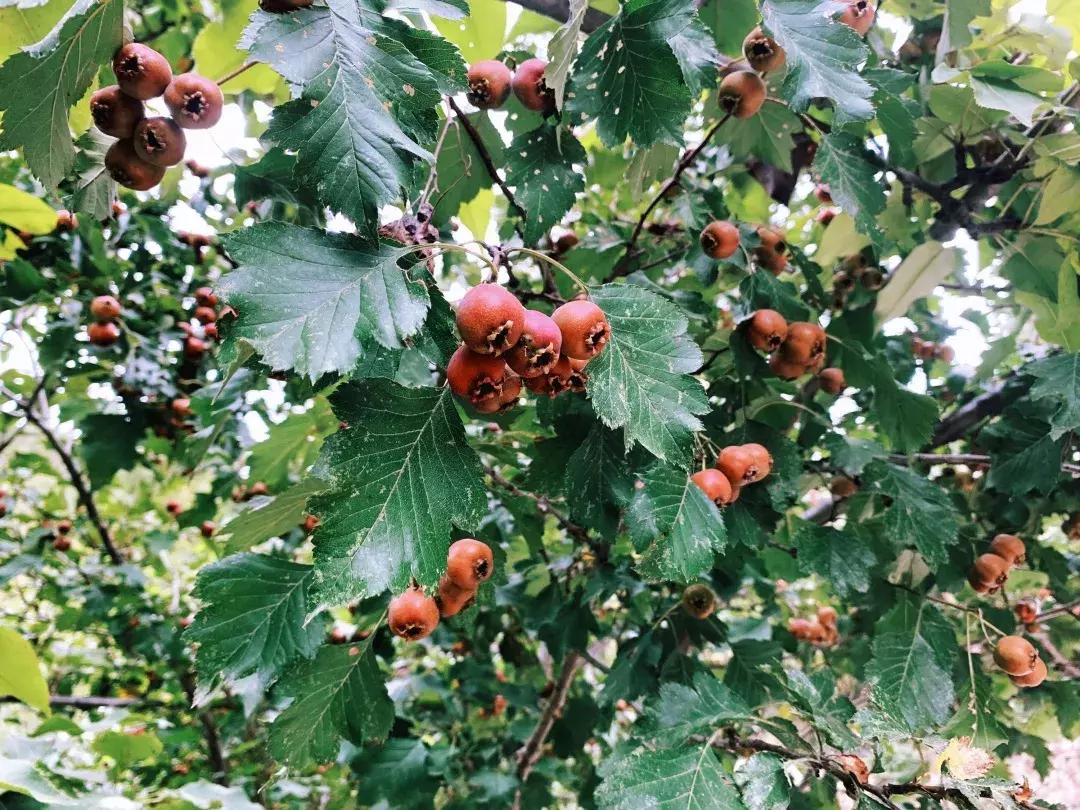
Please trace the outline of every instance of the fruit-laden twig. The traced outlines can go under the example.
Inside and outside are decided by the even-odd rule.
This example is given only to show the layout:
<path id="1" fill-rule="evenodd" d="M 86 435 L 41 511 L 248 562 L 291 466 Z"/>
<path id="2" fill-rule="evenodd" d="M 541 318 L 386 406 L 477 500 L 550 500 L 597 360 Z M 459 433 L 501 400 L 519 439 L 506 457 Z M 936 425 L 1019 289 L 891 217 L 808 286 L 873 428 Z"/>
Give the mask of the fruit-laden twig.
<path id="1" fill-rule="evenodd" d="M 720 118 L 706 133 L 699 144 L 680 159 L 672 175 L 662 186 L 639 217 L 622 256 L 604 282 L 609 282 L 629 272 L 632 255 L 650 214 L 672 189 L 677 186 L 682 175 L 696 159 L 717 132 L 731 117 L 730 111 Z"/>
<path id="2" fill-rule="evenodd" d="M 59 457 L 77 494 L 97 532 L 104 548 L 113 563 L 119 565 L 123 563 L 123 558 L 114 544 L 108 529 L 98 510 L 91 490 L 78 468 L 73 457 L 63 445 L 53 431 L 34 413 L 33 400 L 43 389 L 45 381 L 43 377 L 30 401 L 25 401 L 0 383 L 0 393 L 12 400 L 18 406 L 29 423 L 33 425 L 43 434 L 50 445 Z"/>

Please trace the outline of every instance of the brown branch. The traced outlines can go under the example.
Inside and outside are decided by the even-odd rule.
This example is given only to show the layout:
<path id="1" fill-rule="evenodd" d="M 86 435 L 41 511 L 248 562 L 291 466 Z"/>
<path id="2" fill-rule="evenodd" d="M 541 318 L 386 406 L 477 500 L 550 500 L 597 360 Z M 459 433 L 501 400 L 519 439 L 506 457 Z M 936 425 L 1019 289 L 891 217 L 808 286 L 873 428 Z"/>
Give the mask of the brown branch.
<path id="1" fill-rule="evenodd" d="M 514 195 L 501 176 L 480 134 L 464 112 L 460 108 L 451 96 L 446 100 L 474 145 L 489 175 L 501 190 L 511 206 L 523 220 L 527 215 L 526 211 L 517 201 Z M 476 238 L 482 238 L 481 234 Z"/>
<path id="2" fill-rule="evenodd" d="M 1072 602 L 1056 606 L 1045 611 L 1040 612 L 1037 617 L 1037 621 L 1041 621 L 1047 619 L 1056 617 L 1060 615 L 1075 615 L 1075 611 L 1080 610 L 1080 598 Z"/>
<path id="3" fill-rule="evenodd" d="M 515 4 L 534 12 L 552 18 L 564 24 L 569 18 L 569 4 L 567 0 L 512 0 Z M 605 23 L 610 17 L 607 13 L 589 7 L 586 12 L 581 29 L 583 33 L 591 33 Z M 502 0 L 507 3 L 511 0 Z"/>
<path id="4" fill-rule="evenodd" d="M 208 708 L 196 711 L 203 729 L 203 736 L 207 746 L 207 753 L 214 775 L 213 781 L 224 786 L 229 786 L 229 770 L 227 761 L 224 755 L 216 725 Z M 189 671 L 185 671 L 180 674 L 182 685 L 190 705 L 194 707 L 195 699 L 195 675 Z"/>
<path id="5" fill-rule="evenodd" d="M 485 472 L 495 484 L 504 489 L 512 495 L 534 501 L 537 505 L 538 511 L 544 514 L 550 514 L 567 533 L 591 545 L 591 540 L 586 529 L 573 521 L 559 511 L 553 508 L 546 497 L 529 492 L 518 487 L 491 467 L 484 465 Z"/>
<path id="6" fill-rule="evenodd" d="M 217 80 L 216 84 L 220 86 L 237 77 L 258 64 L 261 64 L 259 60 L 251 60 L 241 65 L 218 80 Z"/>
<path id="7" fill-rule="evenodd" d="M 1068 679 L 1075 679 L 1080 678 L 1080 667 L 1068 659 L 1056 646 L 1045 632 L 1031 632 L 1030 634 L 1046 652 L 1053 662 L 1055 667 L 1065 675 Z"/>

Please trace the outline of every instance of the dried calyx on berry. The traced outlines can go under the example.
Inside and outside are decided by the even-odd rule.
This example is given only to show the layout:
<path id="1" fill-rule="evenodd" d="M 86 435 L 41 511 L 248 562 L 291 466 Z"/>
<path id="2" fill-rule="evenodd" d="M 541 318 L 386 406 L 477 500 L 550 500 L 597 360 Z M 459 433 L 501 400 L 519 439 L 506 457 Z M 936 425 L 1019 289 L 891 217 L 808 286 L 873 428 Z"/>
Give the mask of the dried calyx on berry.
<path id="1" fill-rule="evenodd" d="M 743 53 L 752 69 L 761 73 L 776 71 L 784 66 L 786 59 L 785 51 L 772 38 L 765 35 L 761 27 L 756 27 L 745 38 L 743 44 Z"/>
<path id="2" fill-rule="evenodd" d="M 156 166 L 167 167 L 180 163 L 183 159 L 186 148 L 186 137 L 182 129 L 173 119 L 164 117 L 145 118 L 136 126 L 133 140 L 136 153 L 144 160 Z"/>
<path id="3" fill-rule="evenodd" d="M 736 118 L 743 119 L 750 118 L 758 112 L 765 101 L 767 90 L 765 83 L 755 72 L 744 70 L 728 74 L 721 82 L 718 93 L 718 102 L 721 108 Z"/>
<path id="4" fill-rule="evenodd" d="M 91 116 L 96 127 L 104 134 L 119 138 L 128 138 L 132 136 L 136 126 L 143 118 L 145 113 L 142 102 L 122 92 L 118 85 L 113 85 L 98 90 L 92 94 L 90 102 Z"/>
<path id="5" fill-rule="evenodd" d="M 533 310 L 525 310 L 523 330 L 517 343 L 506 354 L 506 363 L 519 375 L 526 378 L 537 377 L 550 371 L 558 360 L 562 349 L 562 334 L 558 326 L 552 318 L 543 313 Z"/>
<path id="6" fill-rule="evenodd" d="M 498 60 L 483 60 L 474 64 L 468 69 L 467 76 L 468 91 L 465 96 L 471 104 L 481 109 L 493 109 L 503 106 L 511 91 L 512 75 L 510 69 Z"/>
<path id="7" fill-rule="evenodd" d="M 748 319 L 746 329 L 747 336 L 752 345 L 760 351 L 771 352 L 779 348 L 786 338 L 788 333 L 788 324 L 781 314 L 771 309 L 760 309 L 755 312 L 752 317 Z"/>
<path id="8" fill-rule="evenodd" d="M 214 126 L 221 117 L 224 101 L 221 90 L 216 83 L 200 75 L 188 72 L 175 77 L 165 90 L 164 100 L 178 126 L 189 129 L 205 129 Z"/>
<path id="9" fill-rule="evenodd" d="M 388 609 L 388 625 L 394 634 L 408 641 L 416 641 L 424 638 L 431 634 L 437 626 L 440 618 L 439 609 L 435 600 L 416 587 L 410 589 L 392 599 Z"/>
<path id="10" fill-rule="evenodd" d="M 738 249 L 740 241 L 740 235 L 738 229 L 734 224 L 724 221 L 712 221 L 704 228 L 700 235 L 700 243 L 703 251 L 711 258 L 719 260 L 726 259 L 733 255 Z"/>
<path id="11" fill-rule="evenodd" d="M 117 77 L 119 87 L 122 92 L 135 99 L 146 100 L 162 95 L 172 80 L 172 71 L 167 59 L 160 53 L 146 45 L 132 42 L 125 45 L 116 52 L 113 61 L 113 70 Z"/>
<path id="12" fill-rule="evenodd" d="M 166 168 L 149 163 L 137 154 L 132 139 L 123 139 L 115 142 L 107 151 L 104 160 L 105 169 L 114 181 L 130 189 L 142 191 L 149 190 L 162 181 Z"/>
<path id="13" fill-rule="evenodd" d="M 458 305 L 456 320 L 459 333 L 466 346 L 474 352 L 485 355 L 500 355 L 517 344 L 524 330 L 525 309 L 515 296 L 498 284 L 489 283 L 476 286 L 467 292 Z"/>
<path id="14" fill-rule="evenodd" d="M 767 448 L 757 442 L 724 447 L 717 456 L 716 468 L 727 477 L 735 488 L 763 480 L 771 472 L 773 460 Z"/>
<path id="15" fill-rule="evenodd" d="M 683 592 L 681 602 L 683 609 L 692 617 L 702 620 L 708 618 L 715 610 L 717 606 L 716 594 L 706 585 L 702 583 L 695 583 L 688 586 Z"/>
<path id="16" fill-rule="evenodd" d="M 603 311 L 594 302 L 584 299 L 578 299 L 564 304 L 557 308 L 551 317 L 562 333 L 562 353 L 571 359 L 590 360 L 603 350 L 611 336 L 610 327 Z"/>
<path id="17" fill-rule="evenodd" d="M 851 28 L 861 36 L 865 36 L 873 25 L 876 15 L 876 8 L 867 0 L 845 0 L 846 6 L 839 16 L 839 21 Z"/>
<path id="18" fill-rule="evenodd" d="M 753 255 L 757 264 L 765 268 L 774 275 L 778 275 L 786 269 L 788 264 L 787 250 L 787 244 L 783 234 L 775 230 L 761 225 L 756 231 L 761 244 L 753 250 Z"/>
<path id="19" fill-rule="evenodd" d="M 506 370 L 505 361 L 499 357 L 476 353 L 463 344 L 452 356 L 447 366 L 447 379 L 452 392 L 476 406 L 501 398 Z"/>

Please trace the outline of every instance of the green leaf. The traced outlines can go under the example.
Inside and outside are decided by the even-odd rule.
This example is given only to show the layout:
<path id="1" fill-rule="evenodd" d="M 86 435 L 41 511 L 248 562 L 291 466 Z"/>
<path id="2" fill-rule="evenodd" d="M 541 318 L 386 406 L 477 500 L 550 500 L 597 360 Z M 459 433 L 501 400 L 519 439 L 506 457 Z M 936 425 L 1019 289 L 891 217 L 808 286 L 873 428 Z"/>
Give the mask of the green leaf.
<path id="1" fill-rule="evenodd" d="M 764 162 L 788 172 L 793 170 L 791 155 L 795 145 L 792 135 L 803 128 L 798 118 L 786 105 L 767 100 L 756 116 L 744 119 L 731 118 L 722 128 L 721 137 L 735 157 L 755 156 Z"/>
<path id="2" fill-rule="evenodd" d="M 40 761 L 19 759 L 9 756 L 2 756 L 0 760 L 0 792 L 10 791 L 29 797 L 44 806 L 52 807 L 77 806 L 80 800 L 72 791 L 67 781 L 50 772 Z"/>
<path id="3" fill-rule="evenodd" d="M 648 147 L 660 140 L 682 143 L 682 126 L 690 111 L 691 94 L 683 77 L 682 68 L 669 39 L 679 33 L 695 15 L 692 0 L 629 0 L 616 15 L 591 34 L 585 43 L 577 60 L 567 96 L 567 109 L 571 115 L 597 119 L 597 129 L 603 143 L 609 146 L 621 145 L 628 136 L 639 146 Z"/>
<path id="4" fill-rule="evenodd" d="M 75 156 L 68 119 L 68 111 L 88 90 L 101 64 L 109 61 L 122 42 L 123 0 L 79 0 L 61 25 L 38 43 L 10 57 L 0 68 L 0 109 L 4 114 L 0 124 L 0 150 L 22 149 L 28 166 L 47 188 L 54 190 L 74 166 Z"/>
<path id="5" fill-rule="evenodd" d="M 702 365 L 702 353 L 687 333 L 688 321 L 680 309 L 660 296 L 630 284 L 608 284 L 592 290 L 592 299 L 605 311 L 612 333 L 608 347 L 589 364 L 588 393 L 594 409 L 608 428 L 623 427 L 627 449 L 639 443 L 660 459 L 679 466 L 687 463 L 693 434 L 703 426 L 697 416 L 709 411 L 703 388 L 689 375 Z"/>
<path id="6" fill-rule="evenodd" d="M 824 136 L 819 145 L 814 163 L 814 167 L 829 186 L 831 195 L 844 211 L 853 217 L 860 231 L 868 236 L 880 247 L 882 236 L 876 217 L 885 210 L 886 199 L 880 183 L 875 178 L 876 169 L 863 158 L 864 140 L 847 133 L 832 132 Z"/>
<path id="7" fill-rule="evenodd" d="M 77 447 L 85 463 L 91 485 L 96 489 L 108 483 L 116 472 L 122 469 L 131 469 L 139 458 L 138 443 L 144 436 L 145 426 L 138 411 L 130 416 L 115 414 L 89 414 L 78 423 L 83 436 Z"/>
<path id="8" fill-rule="evenodd" d="M 1048 425 L 1040 419 L 1025 419 L 1008 413 L 1007 417 L 989 428 L 979 436 L 989 436 L 1000 431 L 1010 446 L 992 452 L 991 467 L 987 482 L 997 490 L 1014 495 L 1022 496 L 1033 490 L 1042 493 L 1049 493 L 1061 477 L 1061 461 L 1065 442 L 1063 437 L 1056 440 L 1048 433 Z"/>
<path id="9" fill-rule="evenodd" d="M 1075 352 L 1080 351 L 1080 293 L 1077 289 L 1077 273 L 1067 260 L 1061 264 L 1057 272 L 1057 289 L 1053 296 L 1049 297 L 1027 292 L 1017 292 L 1015 296 L 1017 301 L 1031 309 L 1036 318 L 1035 327 L 1040 337 L 1049 342 L 1062 346 L 1066 351 Z"/>
<path id="10" fill-rule="evenodd" d="M 375 595 L 388 588 L 403 589 L 414 576 L 424 586 L 434 586 L 445 567 L 452 526 L 476 529 L 487 505 L 479 460 L 466 443 L 464 431 L 449 389 L 406 389 L 384 379 L 347 383 L 330 398 L 336 415 L 350 426 L 326 440 L 316 471 L 331 482 L 328 491 L 312 501 L 311 510 L 323 520 L 315 535 L 315 561 L 318 580 L 317 598 L 336 605 L 362 594 Z"/>
<path id="11" fill-rule="evenodd" d="M 271 426 L 268 438 L 254 447 L 248 462 L 250 480 L 265 482 L 270 490 L 279 491 L 288 481 L 291 472 L 305 469 L 317 453 L 325 436 L 337 429 L 337 423 L 325 398 L 318 398 L 313 407 L 301 413 L 291 414 L 282 422 Z"/>
<path id="12" fill-rule="evenodd" d="M 889 363 L 883 358 L 877 358 L 869 367 L 869 380 L 874 389 L 874 403 L 873 412 L 883 432 L 893 446 L 902 451 L 913 451 L 919 448 L 930 438 L 938 416 L 937 402 L 930 396 L 915 393 L 900 386 Z"/>
<path id="13" fill-rule="evenodd" d="M 931 566 L 943 564 L 947 558 L 947 548 L 957 540 L 960 519 L 945 490 L 911 470 L 881 461 L 874 461 L 867 466 L 864 473 L 865 491 L 890 497 L 891 503 L 884 512 L 885 536 L 899 549 L 909 546 L 916 547 Z"/>
<path id="14" fill-rule="evenodd" d="M 774 641 L 741 640 L 731 643 L 732 655 L 724 675 L 724 684 L 753 707 L 767 699 L 769 691 L 776 683 L 776 678 L 772 670 L 778 670 L 781 662 L 782 649 L 778 643 Z"/>
<path id="15" fill-rule="evenodd" d="M 596 423 L 566 463 L 564 478 L 564 489 L 572 518 L 584 525 L 596 529 L 606 536 L 613 536 L 617 533 L 620 519 L 618 505 L 632 487 L 632 479 L 624 451 L 623 441 L 618 431 L 610 430 Z"/>
<path id="16" fill-rule="evenodd" d="M 73 4 L 70 0 L 54 0 L 46 3 L 0 3 L 0 64 L 12 54 L 24 47 L 39 42 L 51 31 Z"/>
<path id="17" fill-rule="evenodd" d="M 535 243 L 556 224 L 573 206 L 576 195 L 584 190 L 584 177 L 572 168 L 574 164 L 585 164 L 587 160 L 585 150 L 569 130 L 560 132 L 557 126 L 545 122 L 539 129 L 519 135 L 512 141 L 506 152 L 506 182 L 514 188 L 515 198 L 528 214 L 524 221 L 524 240 L 528 243 Z"/>
<path id="18" fill-rule="evenodd" d="M 569 0 L 568 15 L 566 23 L 553 34 L 548 44 L 548 65 L 545 71 L 545 82 L 555 95 L 557 109 L 562 110 L 565 102 L 566 86 L 574 59 L 578 51 L 578 39 L 589 4 L 588 0 Z"/>
<path id="19" fill-rule="evenodd" d="M 74 212 L 88 216 L 99 221 L 105 220 L 112 215 L 112 207 L 116 197 L 117 186 L 105 170 L 104 159 L 106 153 L 115 140 L 93 127 L 77 140 L 76 144 L 79 148 L 74 164 L 75 178 L 70 207 Z"/>
<path id="20" fill-rule="evenodd" d="M 664 744 L 676 745 L 687 742 L 693 736 L 699 734 L 708 735 L 722 724 L 751 719 L 752 715 L 750 707 L 717 678 L 709 673 L 698 672 L 694 677 L 692 686 L 673 682 L 662 683 L 658 698 L 650 704 L 649 715 L 655 726 L 655 739 Z"/>
<path id="21" fill-rule="evenodd" d="M 229 75 L 244 64 L 246 55 L 237 45 L 249 19 L 258 7 L 257 0 L 232 0 L 220 4 L 220 15 L 216 15 L 201 28 L 192 43 L 192 57 L 202 75 L 216 77 Z M 257 65 L 247 69 L 226 83 L 223 88 L 228 93 L 238 93 L 247 89 L 259 94 L 271 94 L 281 81 L 271 69 L 264 65 Z"/>
<path id="22" fill-rule="evenodd" d="M 942 724 L 951 714 L 955 695 L 951 671 L 957 645 L 951 624 L 927 601 L 906 596 L 876 624 L 872 645 L 872 657 L 867 666 L 866 676 L 873 680 L 872 696 L 879 707 L 895 720 L 902 722 L 913 734 Z"/>
<path id="23" fill-rule="evenodd" d="M 853 476 L 860 475 L 867 464 L 876 459 L 883 458 L 886 454 L 884 448 L 874 442 L 862 440 L 848 440 L 836 433 L 832 433 L 824 438 L 824 444 L 829 451 L 833 466 L 840 469 L 848 475 Z"/>
<path id="24" fill-rule="evenodd" d="M 164 747 L 157 735 L 149 731 L 143 731 L 139 733 L 108 730 L 96 736 L 92 745 L 93 751 L 113 759 L 119 769 L 123 769 L 140 762 L 154 758 L 163 751 Z"/>
<path id="25" fill-rule="evenodd" d="M 484 164 L 479 151 L 460 121 L 456 116 L 450 122 L 444 144 L 437 160 L 437 187 L 433 197 L 436 201 L 433 219 L 440 223 L 448 221 L 450 217 L 457 215 L 463 203 L 471 201 L 484 189 L 490 189 L 493 181 Z M 466 116 L 480 137 L 482 143 L 497 166 L 505 164 L 504 143 L 486 111 L 480 111 Z"/>
<path id="26" fill-rule="evenodd" d="M 782 89 L 783 95 L 797 111 L 805 110 L 813 99 L 822 98 L 830 99 L 835 105 L 838 123 L 872 118 L 874 110 L 870 101 L 874 88 L 858 74 L 858 69 L 868 56 L 867 46 L 851 29 L 830 18 L 843 7 L 838 3 L 815 0 L 767 0 L 760 5 L 763 21 L 786 53 L 787 70 Z"/>
<path id="27" fill-rule="evenodd" d="M 32 646 L 16 631 L 7 627 L 0 627 L 0 696 L 10 696 L 47 714 L 50 710 L 48 686 L 41 673 L 39 662 Z"/>
<path id="28" fill-rule="evenodd" d="M 719 510 L 689 478 L 686 470 L 657 463 L 642 476 L 644 487 L 636 492 L 627 514 L 627 521 L 631 534 L 642 554 L 638 569 L 645 578 L 655 581 L 668 579 L 680 582 L 690 582 L 713 567 L 714 555 L 724 550 L 727 538 L 724 523 Z"/>
<path id="29" fill-rule="evenodd" d="M 973 40 L 972 33 L 969 26 L 976 17 L 991 15 L 991 0 L 946 0 L 946 29 L 950 50 L 955 50 L 971 44 Z"/>
<path id="30" fill-rule="evenodd" d="M 789 805 L 791 786 L 784 770 L 783 761 L 773 754 L 758 753 L 751 756 L 735 771 L 735 779 L 740 788 L 743 801 L 748 810 L 785 810 Z"/>
<path id="31" fill-rule="evenodd" d="M 302 523 L 306 513 L 306 504 L 309 498 L 325 489 L 328 484 L 316 478 L 310 477 L 270 499 L 259 498 L 251 506 L 231 520 L 221 528 L 218 538 L 228 538 L 224 553 L 231 554 L 248 549 L 268 539 L 287 533 Z"/>
<path id="32" fill-rule="evenodd" d="M 669 750 L 641 749 L 613 764 L 595 793 L 598 807 L 616 810 L 638 810 L 643 807 L 652 810 L 709 810 L 740 810 L 744 805 L 709 743 Z"/>
<path id="33" fill-rule="evenodd" d="M 1051 437 L 1057 440 L 1069 432 L 1080 428 L 1080 353 L 1073 353 L 1054 356 L 1026 366 L 1024 372 L 1037 378 L 1037 382 L 1031 387 L 1030 396 L 1034 399 L 1052 399 L 1060 405 L 1051 418 Z"/>
<path id="34" fill-rule="evenodd" d="M 797 550 L 799 567 L 806 574 L 817 574 L 832 586 L 838 595 L 845 598 L 854 593 L 867 593 L 870 585 L 870 572 L 877 561 L 873 552 L 859 537 L 844 531 L 818 525 L 795 518 L 792 540 Z"/>
<path id="35" fill-rule="evenodd" d="M 471 0 L 469 16 L 459 21 L 433 20 L 436 29 L 448 40 L 458 46 L 465 60 L 470 64 L 483 60 L 495 58 L 501 51 L 505 42 L 507 15 L 507 5 L 501 0 Z"/>
<path id="36" fill-rule="evenodd" d="M 397 263 L 403 252 L 371 243 L 349 234 L 336 234 L 269 221 L 234 232 L 224 240 L 227 251 L 240 266 L 221 280 L 220 291 L 240 314 L 232 335 L 253 345 L 272 369 L 291 369 L 314 380 L 324 373 L 350 370 L 361 356 L 361 342 L 371 337 L 387 348 L 398 348 L 424 324 L 430 302 L 424 283 L 411 281 Z"/>
<path id="37" fill-rule="evenodd" d="M 199 645 L 196 657 L 197 670 L 203 690 L 208 690 L 220 678 L 232 682 L 254 674 L 263 686 L 273 683 L 288 664 L 299 658 L 312 658 L 324 636 L 323 622 L 313 621 L 305 626 L 308 596 L 313 579 L 313 567 L 274 557 L 244 553 L 235 555 L 201 569 L 196 580 L 195 595 L 204 605 L 186 634 L 189 640 Z"/>
<path id="38" fill-rule="evenodd" d="M 245 206 L 248 202 L 269 199 L 315 209 L 319 207 L 317 201 L 308 189 L 299 184 L 295 175 L 296 160 L 295 155 L 287 154 L 279 148 L 273 148 L 266 151 L 257 162 L 236 167 L 234 192 L 238 206 Z"/>
<path id="39" fill-rule="evenodd" d="M 914 302 L 931 294 L 936 286 L 963 267 L 963 253 L 959 248 L 946 247 L 939 242 L 930 240 L 917 246 L 890 275 L 888 282 L 878 295 L 874 312 L 881 323 L 903 316 Z"/>
<path id="40" fill-rule="evenodd" d="M 367 741 L 377 741 L 387 736 L 393 723 L 394 709 L 369 644 L 363 647 L 342 644 L 322 646 L 313 660 L 299 663 L 281 682 L 278 690 L 295 700 L 276 718 L 269 731 L 269 750 L 275 759 L 294 767 L 333 760 L 339 749 L 341 736 L 357 745 Z"/>

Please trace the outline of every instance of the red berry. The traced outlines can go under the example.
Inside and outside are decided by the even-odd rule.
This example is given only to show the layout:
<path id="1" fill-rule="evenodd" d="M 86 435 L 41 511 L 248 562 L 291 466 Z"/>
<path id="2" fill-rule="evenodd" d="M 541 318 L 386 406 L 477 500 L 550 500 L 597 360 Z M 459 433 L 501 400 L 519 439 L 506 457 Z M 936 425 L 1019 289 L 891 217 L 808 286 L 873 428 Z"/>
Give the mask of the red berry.
<path id="1" fill-rule="evenodd" d="M 755 27 L 745 38 L 743 44 L 743 53 L 752 69 L 761 73 L 769 72 L 778 70 L 784 66 L 786 59 L 785 50 L 771 38 L 765 35 L 760 27 Z"/>
<path id="2" fill-rule="evenodd" d="M 104 166 L 111 178 L 117 183 L 133 190 L 146 191 L 160 183 L 165 173 L 165 168 L 147 162 L 138 155 L 131 139 L 121 139 L 112 144 L 104 156 Z"/>
<path id="3" fill-rule="evenodd" d="M 723 221 L 712 221 L 704 228 L 700 235 L 700 243 L 704 252 L 711 258 L 720 260 L 728 258 L 734 254 L 738 248 L 740 240 L 740 235 L 736 226 L 729 222 Z"/>
<path id="4" fill-rule="evenodd" d="M 94 298 L 90 305 L 90 311 L 94 318 L 100 321 L 105 321 L 114 319 L 120 316 L 121 312 L 121 306 L 118 300 L 114 296 L 108 295 L 102 295 Z"/>
<path id="5" fill-rule="evenodd" d="M 733 489 L 730 481 L 723 473 L 716 469 L 710 468 L 695 473 L 691 476 L 691 480 L 704 493 L 706 497 L 718 506 L 725 506 L 733 501 Z"/>
<path id="6" fill-rule="evenodd" d="M 224 100 L 220 89 L 216 83 L 202 76 L 192 73 L 185 73 L 173 79 L 164 92 L 164 100 L 176 122 L 183 128 L 196 129 L 204 129 L 212 127 L 221 117 Z"/>
<path id="7" fill-rule="evenodd" d="M 184 346 L 184 353 L 187 358 L 195 360 L 199 359 L 204 355 L 208 348 L 208 344 L 204 341 L 194 336 L 190 336 L 186 338 Z"/>
<path id="8" fill-rule="evenodd" d="M 765 268 L 775 275 L 778 275 L 786 269 L 788 263 L 787 254 L 787 245 L 783 235 L 775 230 L 761 226 L 756 230 L 761 243 L 753 252 L 757 263 Z"/>
<path id="9" fill-rule="evenodd" d="M 751 71 L 741 70 L 729 74 L 722 79 L 718 93 L 718 100 L 722 109 L 739 119 L 750 118 L 758 112 L 765 101 L 767 90 L 765 83 L 757 74 Z"/>
<path id="10" fill-rule="evenodd" d="M 461 338 L 468 348 L 477 353 L 488 355 L 499 355 L 513 347 L 519 340 L 524 329 L 525 310 L 521 303 L 509 292 L 497 284 L 483 284 L 469 290 L 458 305 L 456 320 Z"/>
<path id="11" fill-rule="evenodd" d="M 128 138 L 132 136 L 136 126 L 144 118 L 144 107 L 140 101 L 122 92 L 119 86 L 113 85 L 101 89 L 92 94 L 90 102 L 91 115 L 95 125 L 102 133 L 119 138 Z"/>
<path id="12" fill-rule="evenodd" d="M 195 295 L 196 302 L 199 306 L 216 307 L 218 303 L 218 299 L 210 287 L 205 287 L 196 288 L 194 295 Z"/>
<path id="13" fill-rule="evenodd" d="M 1010 635 L 1004 637 L 998 642 L 994 652 L 994 659 L 998 666 L 1009 675 L 1016 676 L 1023 676 L 1032 673 L 1038 660 L 1038 653 L 1031 643 L 1019 636 Z"/>
<path id="14" fill-rule="evenodd" d="M 1038 687 L 1046 678 L 1048 674 L 1046 665 L 1041 658 L 1036 658 L 1032 671 L 1026 675 L 1014 676 L 1010 676 L 1010 679 L 1014 685 L 1026 688 Z"/>
<path id="15" fill-rule="evenodd" d="M 127 43 L 115 55 L 113 61 L 113 70 L 117 77 L 119 88 L 127 95 L 135 99 L 146 100 L 162 95 L 172 80 L 172 70 L 164 56 L 155 50 L 141 43 Z"/>
<path id="16" fill-rule="evenodd" d="M 510 95 L 512 76 L 508 67 L 498 60 L 484 60 L 471 65 L 467 73 L 468 90 L 466 96 L 469 102 L 480 109 L 491 109 L 501 107 Z"/>
<path id="17" fill-rule="evenodd" d="M 592 301 L 580 299 L 565 303 L 554 311 L 552 318 L 562 333 L 562 353 L 570 358 L 580 360 L 590 360 L 601 352 L 611 337 L 610 327 L 603 311 Z"/>
<path id="18" fill-rule="evenodd" d="M 557 361 L 561 352 L 562 344 L 562 334 L 558 326 L 552 318 L 541 312 L 527 309 L 524 313 L 524 327 L 518 342 L 506 354 L 506 363 L 519 375 L 526 378 L 539 376 L 550 371 Z"/>
<path id="19" fill-rule="evenodd" d="M 1026 559 L 1026 547 L 1022 540 L 1012 534 L 998 534 L 991 542 L 989 547 L 990 553 L 1002 558 L 1010 565 L 1022 565 Z"/>
<path id="20" fill-rule="evenodd" d="M 818 379 L 823 390 L 830 394 L 835 395 L 842 393 L 846 386 L 845 378 L 842 369 L 833 367 L 823 369 L 819 374 Z"/>
<path id="21" fill-rule="evenodd" d="M 216 524 L 212 521 L 207 520 L 202 522 L 200 526 L 200 531 L 203 537 L 209 539 L 216 533 Z"/>
<path id="22" fill-rule="evenodd" d="M 498 401 L 502 393 L 506 369 L 505 361 L 500 357 L 478 354 L 462 344 L 451 358 L 447 367 L 447 379 L 452 391 L 458 396 L 476 406 L 492 401 Z"/>
<path id="23" fill-rule="evenodd" d="M 771 309 L 762 309 L 755 312 L 749 321 L 747 335 L 751 343 L 759 350 L 769 352 L 776 350 L 786 338 L 788 333 L 788 323 L 779 312 Z"/>
<path id="24" fill-rule="evenodd" d="M 214 323 L 217 319 L 217 313 L 212 307 L 206 306 L 198 306 L 194 312 L 194 315 L 197 320 L 204 325 Z"/>
<path id="25" fill-rule="evenodd" d="M 554 91 L 550 89 L 546 83 L 544 76 L 548 62 L 538 58 L 531 58 L 518 65 L 513 77 L 513 90 L 520 102 L 528 109 L 548 115 L 552 114 L 555 110 L 555 98 Z"/>
<path id="26" fill-rule="evenodd" d="M 57 213 L 56 230 L 60 232 L 70 232 L 76 230 L 79 224 L 77 215 L 65 209 L 59 209 Z"/>
<path id="27" fill-rule="evenodd" d="M 116 342 L 120 336 L 120 331 L 117 325 L 111 322 L 91 323 L 87 328 L 88 339 L 94 345 L 104 347 L 110 346 Z"/>
<path id="28" fill-rule="evenodd" d="M 446 576 L 454 585 L 467 590 L 475 590 L 493 574 L 494 564 L 492 551 L 487 544 L 472 538 L 464 538 L 453 543 L 450 547 L 448 554 Z"/>
<path id="29" fill-rule="evenodd" d="M 826 335 L 823 329 L 816 324 L 808 322 L 797 322 L 789 324 L 787 336 L 780 348 L 780 352 L 786 361 L 808 365 L 814 363 L 820 357 L 824 356 L 826 341 Z"/>
<path id="30" fill-rule="evenodd" d="M 522 378 L 507 368 L 501 382 L 501 393 L 496 397 L 474 405 L 473 408 L 478 412 L 483 414 L 506 413 L 518 405 L 522 384 Z"/>
<path id="31" fill-rule="evenodd" d="M 865 36 L 873 25 L 876 15 L 876 8 L 866 0 L 846 0 L 847 5 L 838 18 L 840 22 L 848 26 L 861 36 Z"/>
<path id="32" fill-rule="evenodd" d="M 411 588 L 390 601 L 388 613 L 388 623 L 393 633 L 408 641 L 415 641 L 425 638 L 433 632 L 439 621 L 439 609 L 434 599 L 415 588 Z"/>
<path id="33" fill-rule="evenodd" d="M 156 166 L 169 167 L 177 164 L 183 159 L 186 147 L 186 137 L 182 129 L 173 119 L 164 117 L 144 118 L 136 127 L 134 134 L 134 145 L 136 153 L 144 160 Z"/>
<path id="34" fill-rule="evenodd" d="M 459 587 L 446 576 L 440 578 L 437 600 L 441 617 L 448 618 L 456 615 L 471 604 L 476 595 L 476 590 Z"/>

